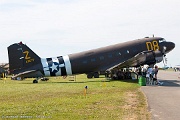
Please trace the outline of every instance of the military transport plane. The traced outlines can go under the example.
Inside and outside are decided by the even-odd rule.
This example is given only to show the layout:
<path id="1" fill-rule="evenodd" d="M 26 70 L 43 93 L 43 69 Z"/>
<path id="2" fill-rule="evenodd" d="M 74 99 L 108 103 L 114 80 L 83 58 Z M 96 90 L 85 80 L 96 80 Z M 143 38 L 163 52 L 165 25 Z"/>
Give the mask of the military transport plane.
<path id="1" fill-rule="evenodd" d="M 144 38 L 117 44 L 104 47 L 77 53 L 61 56 L 49 58 L 41 58 L 36 54 L 26 45 L 21 42 L 13 44 L 8 47 L 9 65 L 11 74 L 14 74 L 13 78 L 22 77 L 20 78 L 34 77 L 38 78 L 42 77 L 51 76 L 65 76 L 75 74 L 80 74 L 85 73 L 91 76 L 98 76 L 93 73 L 97 73 L 97 71 L 104 71 L 112 69 L 118 67 L 118 68 L 131 67 L 135 67 L 146 64 L 150 65 L 161 62 L 163 60 L 163 56 L 172 50 L 176 45 L 172 42 L 167 42 L 164 38 L 158 37 L 148 37 Z M 37 84 L 37 79 L 32 82 Z"/>

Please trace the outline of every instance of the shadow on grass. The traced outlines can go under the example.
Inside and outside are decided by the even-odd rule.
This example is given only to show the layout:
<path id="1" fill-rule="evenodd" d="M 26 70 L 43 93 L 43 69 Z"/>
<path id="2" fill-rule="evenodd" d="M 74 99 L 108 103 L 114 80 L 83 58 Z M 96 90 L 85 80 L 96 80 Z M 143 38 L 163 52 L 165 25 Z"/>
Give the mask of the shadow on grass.
<path id="1" fill-rule="evenodd" d="M 102 79 L 100 81 L 99 77 L 98 79 L 90 79 L 82 81 L 70 81 L 72 80 L 63 81 L 65 80 L 61 81 L 53 81 L 55 82 L 51 81 L 39 81 L 39 83 L 28 82 L 28 83 L 27 82 L 21 83 L 19 84 L 54 84 L 54 83 L 58 84 L 56 83 L 65 84 L 81 84 L 86 83 L 101 82 L 114 82 L 112 81 L 121 82 L 136 83 L 138 83 L 138 80 L 127 79 L 121 80 L 116 80 L 106 79 L 107 78 L 101 77 L 105 79 Z"/>
<path id="2" fill-rule="evenodd" d="M 72 84 L 77 83 L 87 83 L 100 82 L 112 82 L 108 80 L 97 80 L 87 81 L 89 80 L 80 82 L 74 81 L 66 81 L 68 82 L 62 81 L 63 82 L 59 81 L 61 82 L 51 82 L 54 83 L 69 83 L 67 84 L 71 83 L 69 84 L 74 83 Z"/>
<path id="3" fill-rule="evenodd" d="M 30 83 L 19 83 L 22 84 L 48 84 L 61 83 L 66 83 L 71 84 L 74 83 L 72 84 L 77 83 L 87 83 L 85 82 L 76 82 L 72 81 L 74 82 L 70 81 L 64 82 L 65 81 L 59 82 L 53 82 L 45 81 L 41 81 L 37 83 L 32 83 L 34 82 Z"/>
<path id="4" fill-rule="evenodd" d="M 87 83 L 100 82 L 112 82 L 108 80 L 94 80 L 90 81 L 86 80 L 88 81 L 58 81 L 60 82 L 54 81 L 56 82 L 48 81 L 39 81 L 39 83 L 32 83 L 34 82 L 30 83 L 25 82 L 27 83 L 19 83 L 22 84 L 51 84 L 58 83 L 62 84 L 60 83 L 65 84 L 63 83 L 70 84 L 76 84 Z"/>
<path id="5" fill-rule="evenodd" d="M 120 80 L 110 80 L 113 81 L 118 81 L 131 83 L 138 83 L 138 80 L 127 79 L 124 79 Z"/>

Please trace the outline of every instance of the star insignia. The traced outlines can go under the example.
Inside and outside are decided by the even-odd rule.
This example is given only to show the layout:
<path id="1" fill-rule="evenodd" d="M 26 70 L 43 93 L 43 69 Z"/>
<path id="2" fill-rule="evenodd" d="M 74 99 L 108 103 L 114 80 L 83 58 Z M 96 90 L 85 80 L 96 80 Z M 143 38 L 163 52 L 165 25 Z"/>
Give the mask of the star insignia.
<path id="1" fill-rule="evenodd" d="M 59 64 L 57 62 L 53 62 L 52 65 L 51 67 L 50 65 L 50 70 L 51 72 L 55 72 L 55 73 L 59 71 Z"/>

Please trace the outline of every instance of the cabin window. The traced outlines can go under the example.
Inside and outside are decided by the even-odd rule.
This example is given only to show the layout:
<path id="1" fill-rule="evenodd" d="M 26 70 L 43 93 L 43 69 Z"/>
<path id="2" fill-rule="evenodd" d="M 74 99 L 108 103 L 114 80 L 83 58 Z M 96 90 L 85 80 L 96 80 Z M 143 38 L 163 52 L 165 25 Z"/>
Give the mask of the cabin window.
<path id="1" fill-rule="evenodd" d="M 116 55 L 117 56 L 121 55 L 121 53 L 119 52 L 117 52 Z"/>
<path id="2" fill-rule="evenodd" d="M 91 62 L 95 62 L 96 61 L 94 57 L 93 59 L 92 57 Z"/>
<path id="3" fill-rule="evenodd" d="M 112 58 L 112 54 L 108 54 L 108 57 L 111 58 Z"/>
<path id="4" fill-rule="evenodd" d="M 129 50 L 127 50 L 127 53 L 129 53 Z"/>
<path id="5" fill-rule="evenodd" d="M 133 52 L 136 53 L 137 51 L 136 47 L 135 49 L 134 47 Z"/>
<path id="6" fill-rule="evenodd" d="M 133 49 L 133 52 L 137 52 L 137 49 Z"/>
<path id="7" fill-rule="evenodd" d="M 85 60 L 84 59 L 83 64 L 86 64 L 87 62 L 87 60 Z"/>
<path id="8" fill-rule="evenodd" d="M 100 60 L 104 60 L 104 56 L 100 56 Z"/>

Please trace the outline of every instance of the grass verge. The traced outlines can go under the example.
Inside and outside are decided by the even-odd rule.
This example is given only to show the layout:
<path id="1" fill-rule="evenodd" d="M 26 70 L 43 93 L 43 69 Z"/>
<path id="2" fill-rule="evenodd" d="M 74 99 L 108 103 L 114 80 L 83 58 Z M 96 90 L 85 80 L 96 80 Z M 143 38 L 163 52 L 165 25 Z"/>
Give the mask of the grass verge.
<path id="1" fill-rule="evenodd" d="M 4 80 L 0 80 L 0 92 L 1 90 L 0 99 L 0 119 L 10 119 L 8 118 L 19 119 L 63 119 L 67 120 L 72 119 L 79 119 L 77 120 L 86 119 L 104 119 L 102 120 L 117 119 L 124 120 L 135 119 L 139 120 L 140 119 L 150 119 L 150 114 L 147 110 L 147 104 L 138 84 L 136 82 L 128 81 L 113 81 L 105 80 L 105 78 L 87 79 L 85 75 L 76 75 L 76 81 L 69 81 L 69 79 L 64 79 L 59 77 L 55 78 L 50 78 L 48 82 L 41 81 L 37 84 L 33 84 L 32 81 L 34 79 L 27 79 L 23 81 L 15 81 L 8 79 Z M 87 90 L 85 95 L 85 86 L 88 86 Z"/>

